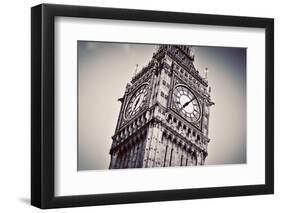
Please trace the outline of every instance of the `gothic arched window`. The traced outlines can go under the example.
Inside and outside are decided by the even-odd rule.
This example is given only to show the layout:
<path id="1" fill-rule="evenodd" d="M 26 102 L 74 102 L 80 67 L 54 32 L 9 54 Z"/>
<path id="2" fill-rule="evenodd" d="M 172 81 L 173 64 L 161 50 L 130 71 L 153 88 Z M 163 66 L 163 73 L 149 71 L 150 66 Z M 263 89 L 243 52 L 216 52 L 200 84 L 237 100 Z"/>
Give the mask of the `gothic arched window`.
<path id="1" fill-rule="evenodd" d="M 193 153 L 191 157 L 191 165 L 197 165 L 197 158 L 195 153 Z"/>

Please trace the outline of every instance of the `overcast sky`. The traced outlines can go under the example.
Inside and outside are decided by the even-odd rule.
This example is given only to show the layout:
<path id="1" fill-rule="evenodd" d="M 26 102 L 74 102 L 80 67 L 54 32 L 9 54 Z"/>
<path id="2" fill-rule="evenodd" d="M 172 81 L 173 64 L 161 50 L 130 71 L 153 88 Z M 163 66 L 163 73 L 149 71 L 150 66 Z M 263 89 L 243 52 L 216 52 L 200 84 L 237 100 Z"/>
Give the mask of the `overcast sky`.
<path id="1" fill-rule="evenodd" d="M 155 45 L 139 44 L 110 43 L 79 41 L 78 46 L 78 132 L 78 170 L 108 169 L 110 158 L 109 152 L 120 109 L 120 103 L 116 100 L 123 96 L 126 85 L 134 74 L 135 65 L 145 66 L 149 62 L 156 47 Z M 209 84 L 212 88 L 211 97 L 216 104 L 211 108 L 209 130 L 209 136 L 211 140 L 208 150 L 209 155 L 206 160 L 206 164 L 212 165 L 217 164 L 229 164 L 246 163 L 246 49 L 242 48 L 210 47 L 194 47 L 195 57 L 195 67 L 199 70 L 202 75 L 206 66 L 209 70 L 208 77 Z"/>

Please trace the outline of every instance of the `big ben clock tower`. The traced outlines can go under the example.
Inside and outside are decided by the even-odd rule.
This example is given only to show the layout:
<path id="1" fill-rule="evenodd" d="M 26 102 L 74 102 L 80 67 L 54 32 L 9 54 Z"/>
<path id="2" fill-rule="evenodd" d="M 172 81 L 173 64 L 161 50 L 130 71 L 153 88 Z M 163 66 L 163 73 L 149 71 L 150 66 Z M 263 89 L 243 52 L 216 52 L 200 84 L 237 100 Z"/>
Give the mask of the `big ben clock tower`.
<path id="1" fill-rule="evenodd" d="M 208 135 L 209 119 L 210 113 L 209 108 L 213 103 L 210 97 L 210 90 L 206 77 L 202 77 L 195 68 L 193 62 L 195 57 L 192 52 L 191 47 L 178 45 L 160 45 L 148 65 L 138 72 L 127 85 L 125 93 L 119 100 L 121 101 L 121 108 L 110 151 L 111 159 L 109 169 L 162 167 L 203 165 L 208 154 L 207 149 L 209 141 Z"/>

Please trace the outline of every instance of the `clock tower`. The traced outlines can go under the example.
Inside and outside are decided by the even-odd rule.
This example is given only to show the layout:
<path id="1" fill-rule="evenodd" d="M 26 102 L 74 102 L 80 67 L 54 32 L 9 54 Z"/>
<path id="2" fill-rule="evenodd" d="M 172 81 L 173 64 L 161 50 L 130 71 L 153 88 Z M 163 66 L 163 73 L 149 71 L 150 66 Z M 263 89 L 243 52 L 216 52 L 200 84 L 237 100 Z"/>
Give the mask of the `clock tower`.
<path id="1" fill-rule="evenodd" d="M 195 57 L 190 46 L 176 45 L 160 45 L 152 57 L 148 65 L 140 70 L 127 85 L 124 96 L 119 99 L 121 103 L 121 107 L 110 151 L 111 158 L 109 168 L 112 169 L 161 167 L 203 165 L 208 154 L 207 149 L 210 140 L 208 137 L 208 130 L 210 114 L 210 107 L 213 103 L 210 97 L 210 88 L 208 85 L 207 76 L 202 77 L 196 69 L 193 63 Z"/>

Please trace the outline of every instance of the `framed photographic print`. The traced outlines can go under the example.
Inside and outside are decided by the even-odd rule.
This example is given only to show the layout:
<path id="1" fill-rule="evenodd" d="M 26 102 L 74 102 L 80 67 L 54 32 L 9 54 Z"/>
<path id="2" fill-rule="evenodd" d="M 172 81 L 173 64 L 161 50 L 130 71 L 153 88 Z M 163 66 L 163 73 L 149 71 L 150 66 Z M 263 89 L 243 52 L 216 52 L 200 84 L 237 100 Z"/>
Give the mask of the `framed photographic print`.
<path id="1" fill-rule="evenodd" d="M 170 12 L 43 4 L 31 8 L 32 91 L 31 190 L 31 204 L 41 208 L 51 208 L 191 199 L 268 194 L 274 193 L 274 24 L 274 19 Z"/>

